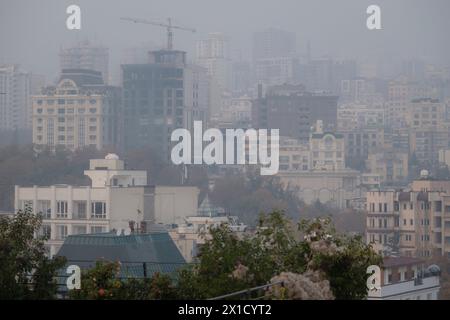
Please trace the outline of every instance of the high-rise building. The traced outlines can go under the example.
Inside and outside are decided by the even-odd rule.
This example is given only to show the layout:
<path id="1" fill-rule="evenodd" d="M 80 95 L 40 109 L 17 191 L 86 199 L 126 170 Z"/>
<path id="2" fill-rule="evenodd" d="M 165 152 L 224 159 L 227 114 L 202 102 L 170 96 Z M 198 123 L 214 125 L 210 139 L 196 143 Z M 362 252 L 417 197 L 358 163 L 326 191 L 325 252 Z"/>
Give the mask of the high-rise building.
<path id="1" fill-rule="evenodd" d="M 106 147 L 114 147 L 118 149 L 122 147 L 122 135 L 123 131 L 120 88 L 104 85 L 100 72 L 81 69 L 63 69 L 58 85 L 45 88 L 41 94 L 32 96 L 33 122 L 33 144 L 41 146 L 46 146 L 52 148 L 60 146 L 73 150 L 87 146 L 93 146 L 99 149 Z"/>
<path id="2" fill-rule="evenodd" d="M 233 93 L 237 93 L 239 95 L 248 93 L 251 86 L 251 80 L 252 76 L 251 71 L 251 63 L 244 61 L 237 61 L 233 62 L 232 69 L 232 89 Z"/>
<path id="3" fill-rule="evenodd" d="M 279 29 L 271 28 L 263 31 L 255 32 L 253 35 L 253 61 L 255 62 L 260 59 L 272 58 L 279 57 L 286 57 L 293 56 L 296 51 L 296 37 L 295 33 L 281 30 Z"/>
<path id="4" fill-rule="evenodd" d="M 252 120 L 254 128 L 275 129 L 280 129 L 280 136 L 285 136 L 295 138 L 304 141 L 309 141 L 311 127 L 315 124 L 317 120 L 322 120 L 324 131 L 332 131 L 336 129 L 337 115 L 337 103 L 338 97 L 333 95 L 307 92 L 303 86 L 299 85 L 281 85 L 268 88 L 265 97 L 262 96 L 261 85 L 258 99 L 254 100 L 252 107 Z"/>
<path id="5" fill-rule="evenodd" d="M 222 103 L 223 93 L 231 91 L 232 69 L 232 64 L 230 54 L 230 39 L 226 36 L 220 33 L 210 33 L 207 39 L 199 40 L 197 43 L 196 58 L 196 64 L 204 68 L 209 76 L 210 87 L 209 98 L 211 102 L 211 114 L 213 117 L 217 117 L 220 111 L 220 106 Z"/>
<path id="6" fill-rule="evenodd" d="M 270 86 L 286 84 L 293 83 L 295 82 L 294 75 L 295 77 L 295 71 L 297 67 L 298 61 L 295 57 L 274 57 L 270 58 L 261 58 L 255 61 L 254 66 L 256 81 L 258 83 L 264 84 L 266 86 Z"/>
<path id="7" fill-rule="evenodd" d="M 0 130 L 18 130 L 31 128 L 31 105 L 30 101 L 31 87 L 31 77 L 30 73 L 24 71 L 17 65 L 5 65 L 0 67 Z"/>
<path id="8" fill-rule="evenodd" d="M 83 41 L 72 47 L 61 49 L 59 56 L 60 58 L 60 69 L 87 69 L 101 72 L 104 83 L 109 83 L 109 51 L 107 47 L 92 44 L 88 41 Z"/>
<path id="9" fill-rule="evenodd" d="M 356 78 L 356 69 L 357 71 L 356 61 L 352 60 L 334 60 L 330 58 L 322 58 L 320 59 L 315 59 L 310 61 L 306 64 L 299 66 L 296 77 L 299 82 L 305 84 L 307 89 L 313 91 L 324 91 L 331 92 L 335 94 L 339 94 L 341 90 L 341 81 Z"/>
<path id="10" fill-rule="evenodd" d="M 223 91 L 229 90 L 231 86 L 231 60 L 229 51 L 230 41 L 228 37 L 220 33 L 210 33 L 208 38 L 197 42 L 197 53 L 196 60 L 197 64 L 201 66 L 207 70 L 207 74 L 218 84 Z"/>
<path id="11" fill-rule="evenodd" d="M 123 99 L 125 123 L 125 148 L 132 149 L 143 147 L 150 147 L 160 154 L 163 160 L 168 160 L 170 155 L 170 148 L 172 144 L 170 140 L 172 131 L 178 128 L 192 129 L 193 121 L 200 120 L 206 127 L 209 114 L 208 105 L 208 83 L 205 69 L 198 66 L 188 65 L 186 61 L 186 52 L 180 51 L 159 50 L 150 52 L 150 61 L 146 64 L 122 65 L 123 75 Z"/>

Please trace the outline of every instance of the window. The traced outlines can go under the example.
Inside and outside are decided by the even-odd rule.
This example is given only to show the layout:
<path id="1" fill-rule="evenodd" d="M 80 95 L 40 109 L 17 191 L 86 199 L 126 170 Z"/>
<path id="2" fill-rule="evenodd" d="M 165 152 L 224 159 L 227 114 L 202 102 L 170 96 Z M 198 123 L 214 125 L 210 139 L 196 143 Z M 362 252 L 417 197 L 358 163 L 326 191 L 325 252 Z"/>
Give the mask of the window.
<path id="1" fill-rule="evenodd" d="M 87 233 L 87 229 L 86 225 L 75 225 L 73 226 L 72 227 L 72 234 L 75 235 L 81 234 L 85 234 Z"/>
<path id="2" fill-rule="evenodd" d="M 90 231 L 91 234 L 100 233 L 102 233 L 106 231 L 106 228 L 103 226 L 91 226 Z"/>
<path id="3" fill-rule="evenodd" d="M 95 218 L 102 219 L 106 218 L 106 203 L 104 202 L 92 202 L 91 205 L 91 218 Z"/>
<path id="4" fill-rule="evenodd" d="M 47 224 L 43 224 L 40 229 L 39 234 L 41 237 L 45 237 L 46 239 L 50 239 L 51 237 L 51 226 Z"/>
<path id="5" fill-rule="evenodd" d="M 57 225 L 56 228 L 56 240 L 64 240 L 67 236 L 68 233 L 68 229 L 67 225 Z"/>
<path id="6" fill-rule="evenodd" d="M 87 202 L 85 201 L 75 201 L 74 203 L 73 218 L 76 219 L 86 219 L 87 213 Z"/>
<path id="7" fill-rule="evenodd" d="M 41 214 L 44 219 L 50 219 L 51 217 L 51 201 L 49 200 L 38 200 L 37 205 L 37 212 Z"/>
<path id="8" fill-rule="evenodd" d="M 412 219 L 410 219 L 410 225 L 413 225 L 414 224 L 414 220 Z"/>
<path id="9" fill-rule="evenodd" d="M 68 209 L 68 205 L 67 201 L 57 201 L 57 217 L 60 218 L 67 218 Z"/>

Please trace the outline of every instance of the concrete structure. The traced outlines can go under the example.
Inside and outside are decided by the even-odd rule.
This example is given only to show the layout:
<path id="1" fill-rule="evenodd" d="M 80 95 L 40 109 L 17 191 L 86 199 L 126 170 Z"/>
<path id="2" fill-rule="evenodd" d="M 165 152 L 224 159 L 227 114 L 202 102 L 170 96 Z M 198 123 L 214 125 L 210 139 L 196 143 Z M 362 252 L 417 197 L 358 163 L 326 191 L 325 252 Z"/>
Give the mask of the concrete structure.
<path id="1" fill-rule="evenodd" d="M 30 101 L 31 89 L 31 75 L 28 73 L 20 69 L 19 65 L 0 65 L 0 92 L 3 94 L 0 94 L 0 131 L 27 129 L 31 129 L 31 105 Z"/>
<path id="2" fill-rule="evenodd" d="M 30 208 L 34 214 L 41 213 L 43 217 L 42 233 L 49 235 L 48 248 L 51 255 L 56 254 L 64 239 L 69 235 L 105 232 L 114 229 L 118 230 L 127 229 L 132 221 L 137 222 L 144 222 L 148 225 L 155 223 L 171 224 L 182 222 L 184 217 L 194 215 L 198 205 L 197 201 L 199 190 L 195 187 L 181 187 L 147 186 L 147 171 L 127 170 L 124 166 L 124 162 L 112 153 L 104 159 L 95 159 L 90 161 L 90 168 L 84 172 L 91 180 L 91 185 L 87 186 L 55 185 L 47 187 L 25 187 L 15 186 L 15 211 Z"/>
<path id="3" fill-rule="evenodd" d="M 381 149 L 385 147 L 384 136 L 384 129 L 375 127 L 366 127 L 356 130 L 342 130 L 338 131 L 343 135 L 345 143 L 345 150 L 346 160 L 347 164 L 348 164 L 355 160 L 364 161 L 366 160 L 370 152 Z"/>
<path id="4" fill-rule="evenodd" d="M 342 131 L 351 130 L 357 130 L 363 128 L 369 127 L 374 128 L 380 128 L 384 126 L 384 108 L 383 104 L 374 104 L 370 105 L 362 104 L 356 104 L 346 104 L 338 106 L 337 115 L 337 129 Z"/>
<path id="5" fill-rule="evenodd" d="M 386 106 L 386 113 L 387 125 L 394 127 L 407 127 L 408 121 L 409 105 L 412 100 L 425 97 L 430 97 L 430 92 L 426 87 L 417 82 L 411 80 L 403 76 L 388 83 L 388 100 Z"/>
<path id="6" fill-rule="evenodd" d="M 210 124 L 214 127 L 245 128 L 251 128 L 251 122 L 252 99 L 246 95 L 237 97 L 233 97 L 230 95 L 228 95 L 222 99 L 222 105 L 220 110 L 220 114 L 218 118 L 218 127 L 214 123 Z"/>
<path id="7" fill-rule="evenodd" d="M 347 169 L 336 171 L 317 171 L 295 172 L 286 172 L 280 171 L 277 175 L 285 188 L 296 192 L 299 197 L 308 204 L 311 204 L 318 200 L 331 206 L 342 209 L 350 207 L 350 203 L 355 199 L 361 198 L 365 193 L 365 189 L 361 187 L 361 176 L 359 171 Z"/>
<path id="8" fill-rule="evenodd" d="M 284 57 L 293 56 L 296 51 L 296 37 L 295 33 L 285 31 L 278 29 L 271 28 L 261 31 L 253 33 L 253 46 L 252 50 L 253 54 L 253 63 L 260 59 L 279 57 Z"/>
<path id="9" fill-rule="evenodd" d="M 341 80 L 340 101 L 342 103 L 371 104 L 383 102 L 383 96 L 378 87 L 379 87 L 378 83 L 374 79 L 360 78 L 356 78 L 352 79 Z"/>
<path id="10" fill-rule="evenodd" d="M 232 69 L 230 51 L 230 39 L 226 36 L 220 33 L 210 33 L 207 39 L 197 41 L 197 48 L 196 63 L 207 70 L 207 74 L 219 85 L 222 91 L 229 91 L 231 88 L 231 75 Z"/>
<path id="11" fill-rule="evenodd" d="M 72 47 L 62 48 L 59 54 L 60 62 L 60 69 L 87 69 L 101 72 L 104 83 L 110 83 L 109 74 L 109 52 L 108 48 L 101 46 L 91 44 L 89 41 L 82 41 Z"/>
<path id="12" fill-rule="evenodd" d="M 450 256 L 450 181 L 441 181 L 428 178 L 427 173 L 423 172 L 423 178 L 413 182 L 410 190 L 375 190 L 367 192 L 367 218 L 366 233 L 367 243 L 371 243 L 376 251 L 384 255 L 388 255 L 396 253 L 403 256 L 422 257 L 430 257 L 434 255 Z"/>
<path id="13" fill-rule="evenodd" d="M 255 74 L 255 78 L 256 82 L 268 86 L 280 85 L 288 83 L 293 83 L 295 77 L 296 67 L 298 63 L 297 59 L 293 57 L 273 57 L 269 58 L 262 58 L 255 61 L 254 66 Z"/>
<path id="14" fill-rule="evenodd" d="M 172 144 L 170 140 L 172 131 L 178 128 L 192 129 L 193 121 L 197 120 L 202 121 L 206 127 L 209 115 L 208 82 L 205 69 L 197 66 L 186 65 L 186 52 L 178 51 L 159 50 L 150 52 L 150 60 L 148 64 L 122 65 L 123 77 L 123 99 L 125 123 L 125 149 L 133 149 L 145 147 L 149 147 L 162 156 L 163 160 L 170 161 L 170 153 Z"/>
<path id="15" fill-rule="evenodd" d="M 298 139 L 304 142 L 308 142 L 311 128 L 318 120 L 322 120 L 323 124 L 323 130 L 328 131 L 332 131 L 336 128 L 337 114 L 337 96 L 325 94 L 317 94 L 305 91 L 304 87 L 300 85 L 281 85 L 268 88 L 265 97 L 262 97 L 262 91 L 260 87 L 258 99 L 254 100 L 252 107 L 252 120 L 254 128 L 275 129 L 280 129 L 280 136 L 285 136 Z"/>
<path id="16" fill-rule="evenodd" d="M 378 290 L 369 290 L 368 295 L 368 300 L 438 300 L 438 296 L 440 288 L 440 270 L 436 265 L 432 265 L 426 268 L 424 266 L 424 261 L 419 259 L 407 257 L 389 257 L 384 259 L 381 271 L 381 288 Z"/>
<path id="17" fill-rule="evenodd" d="M 450 167 L 450 149 L 440 149 L 438 153 L 438 160 L 440 165 L 444 165 L 448 167 Z"/>
<path id="18" fill-rule="evenodd" d="M 323 124 L 321 120 L 317 120 L 314 132 L 311 133 L 310 139 L 311 161 L 312 169 L 320 171 L 337 171 L 345 169 L 345 155 L 344 140 L 341 134 L 330 132 L 325 132 L 323 129 Z"/>
<path id="19" fill-rule="evenodd" d="M 376 152 L 369 153 L 368 158 L 366 161 L 366 168 L 368 172 L 378 174 L 381 178 L 381 183 L 391 184 L 395 182 L 401 182 L 405 181 L 408 177 L 408 158 L 409 160 L 408 153 L 403 152 L 393 149 L 381 149 Z"/>
<path id="20" fill-rule="evenodd" d="M 40 146 L 46 146 L 52 149 L 59 145 L 72 150 L 89 146 L 93 146 L 99 149 L 110 146 L 120 149 L 123 142 L 121 136 L 123 132 L 122 111 L 120 100 L 120 89 L 116 87 L 104 86 L 100 72 L 81 69 L 64 69 L 62 73 L 58 84 L 53 87 L 47 87 L 41 94 L 32 96 L 33 124 L 33 144 Z"/>
<path id="21" fill-rule="evenodd" d="M 279 171 L 308 171 L 312 169 L 311 164 L 311 155 L 310 148 L 309 144 L 303 143 L 296 139 L 284 137 L 280 137 L 279 155 Z"/>

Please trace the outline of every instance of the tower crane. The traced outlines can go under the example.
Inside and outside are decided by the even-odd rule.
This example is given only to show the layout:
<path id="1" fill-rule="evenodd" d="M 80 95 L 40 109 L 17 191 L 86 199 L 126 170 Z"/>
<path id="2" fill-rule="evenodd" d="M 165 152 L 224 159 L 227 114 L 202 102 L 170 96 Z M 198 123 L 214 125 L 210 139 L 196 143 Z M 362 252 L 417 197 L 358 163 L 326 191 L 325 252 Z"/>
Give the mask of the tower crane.
<path id="1" fill-rule="evenodd" d="M 148 24 L 156 26 L 165 27 L 167 31 L 167 49 L 172 51 L 173 47 L 173 29 L 183 30 L 188 31 L 195 33 L 196 31 L 195 29 L 172 25 L 172 19 L 170 18 L 167 19 L 167 24 L 143 19 L 132 18 L 126 17 L 122 17 L 119 19 L 123 20 L 138 23 Z"/>

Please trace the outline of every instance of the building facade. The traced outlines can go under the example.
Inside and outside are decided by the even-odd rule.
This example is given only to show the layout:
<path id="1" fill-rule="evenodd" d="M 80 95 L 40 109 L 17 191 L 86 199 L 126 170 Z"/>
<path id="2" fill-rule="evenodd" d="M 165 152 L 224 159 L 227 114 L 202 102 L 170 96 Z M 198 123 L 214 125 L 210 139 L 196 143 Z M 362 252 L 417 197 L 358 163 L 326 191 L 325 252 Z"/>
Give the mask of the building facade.
<path id="1" fill-rule="evenodd" d="M 208 84 L 204 68 L 186 65 L 186 53 L 181 51 L 158 50 L 150 52 L 150 60 L 149 64 L 122 65 L 123 75 L 123 99 L 125 126 L 125 148 L 129 150 L 148 146 L 161 155 L 163 160 L 169 161 L 171 146 L 171 132 L 178 128 L 193 129 L 193 121 L 200 120 L 206 127 L 209 113 Z"/>
<path id="2" fill-rule="evenodd" d="M 41 94 L 32 96 L 33 144 L 42 147 L 46 146 L 52 149 L 59 146 L 74 150 L 88 146 L 92 146 L 100 150 L 106 147 L 114 147 L 120 150 L 123 145 L 123 124 L 120 88 L 104 85 L 100 73 L 95 71 L 80 69 L 64 69 L 61 75 L 59 83 L 53 87 L 47 87 Z"/>
<path id="3" fill-rule="evenodd" d="M 381 267 L 380 282 L 381 287 L 377 290 L 369 290 L 367 300 L 438 300 L 440 285 L 440 270 L 436 265 L 432 265 L 426 268 L 424 267 L 425 261 L 416 258 L 406 257 L 388 257 L 383 259 L 383 266 Z"/>
<path id="4" fill-rule="evenodd" d="M 116 154 L 109 154 L 103 159 L 95 159 L 90 161 L 90 168 L 83 173 L 90 178 L 91 182 L 89 186 L 56 185 L 45 187 L 39 186 L 27 187 L 15 186 L 15 211 L 30 209 L 35 214 L 41 214 L 44 218 L 41 232 L 50 238 L 46 243 L 50 255 L 57 253 L 65 238 L 69 235 L 109 232 L 113 229 L 120 230 L 128 229 L 131 222 L 144 222 L 148 225 L 158 223 L 165 224 L 180 223 L 184 221 L 185 216 L 195 215 L 198 205 L 198 189 L 194 187 L 177 187 L 151 186 L 147 185 L 147 171 L 127 170 L 124 165 L 124 161 L 119 159 Z"/>
<path id="5" fill-rule="evenodd" d="M 31 75 L 28 73 L 20 69 L 19 65 L 0 65 L 0 130 L 10 130 L 31 129 L 31 105 L 30 101 L 31 89 Z"/>
<path id="6" fill-rule="evenodd" d="M 367 243 L 371 243 L 376 251 L 384 255 L 398 254 L 411 257 L 431 257 L 435 255 L 450 256 L 450 196 L 450 182 L 428 179 L 427 173 L 423 173 L 424 177 L 413 182 L 410 190 L 373 190 L 367 192 L 367 214 L 366 235 Z"/>
<path id="7" fill-rule="evenodd" d="M 318 120 L 322 120 L 324 130 L 329 131 L 334 131 L 336 127 L 337 117 L 337 96 L 307 92 L 303 86 L 299 85 L 281 85 L 268 88 L 265 97 L 262 97 L 262 92 L 259 93 L 259 98 L 254 101 L 252 105 L 252 120 L 254 128 L 275 129 L 280 129 L 280 136 L 285 136 L 298 139 L 304 142 L 308 142 L 311 128 Z"/>
<path id="8" fill-rule="evenodd" d="M 82 41 L 74 46 L 66 48 L 62 48 L 59 54 L 60 62 L 60 69 L 87 69 L 101 72 L 104 83 L 110 83 L 109 74 L 109 48 L 93 44 L 88 41 Z"/>

